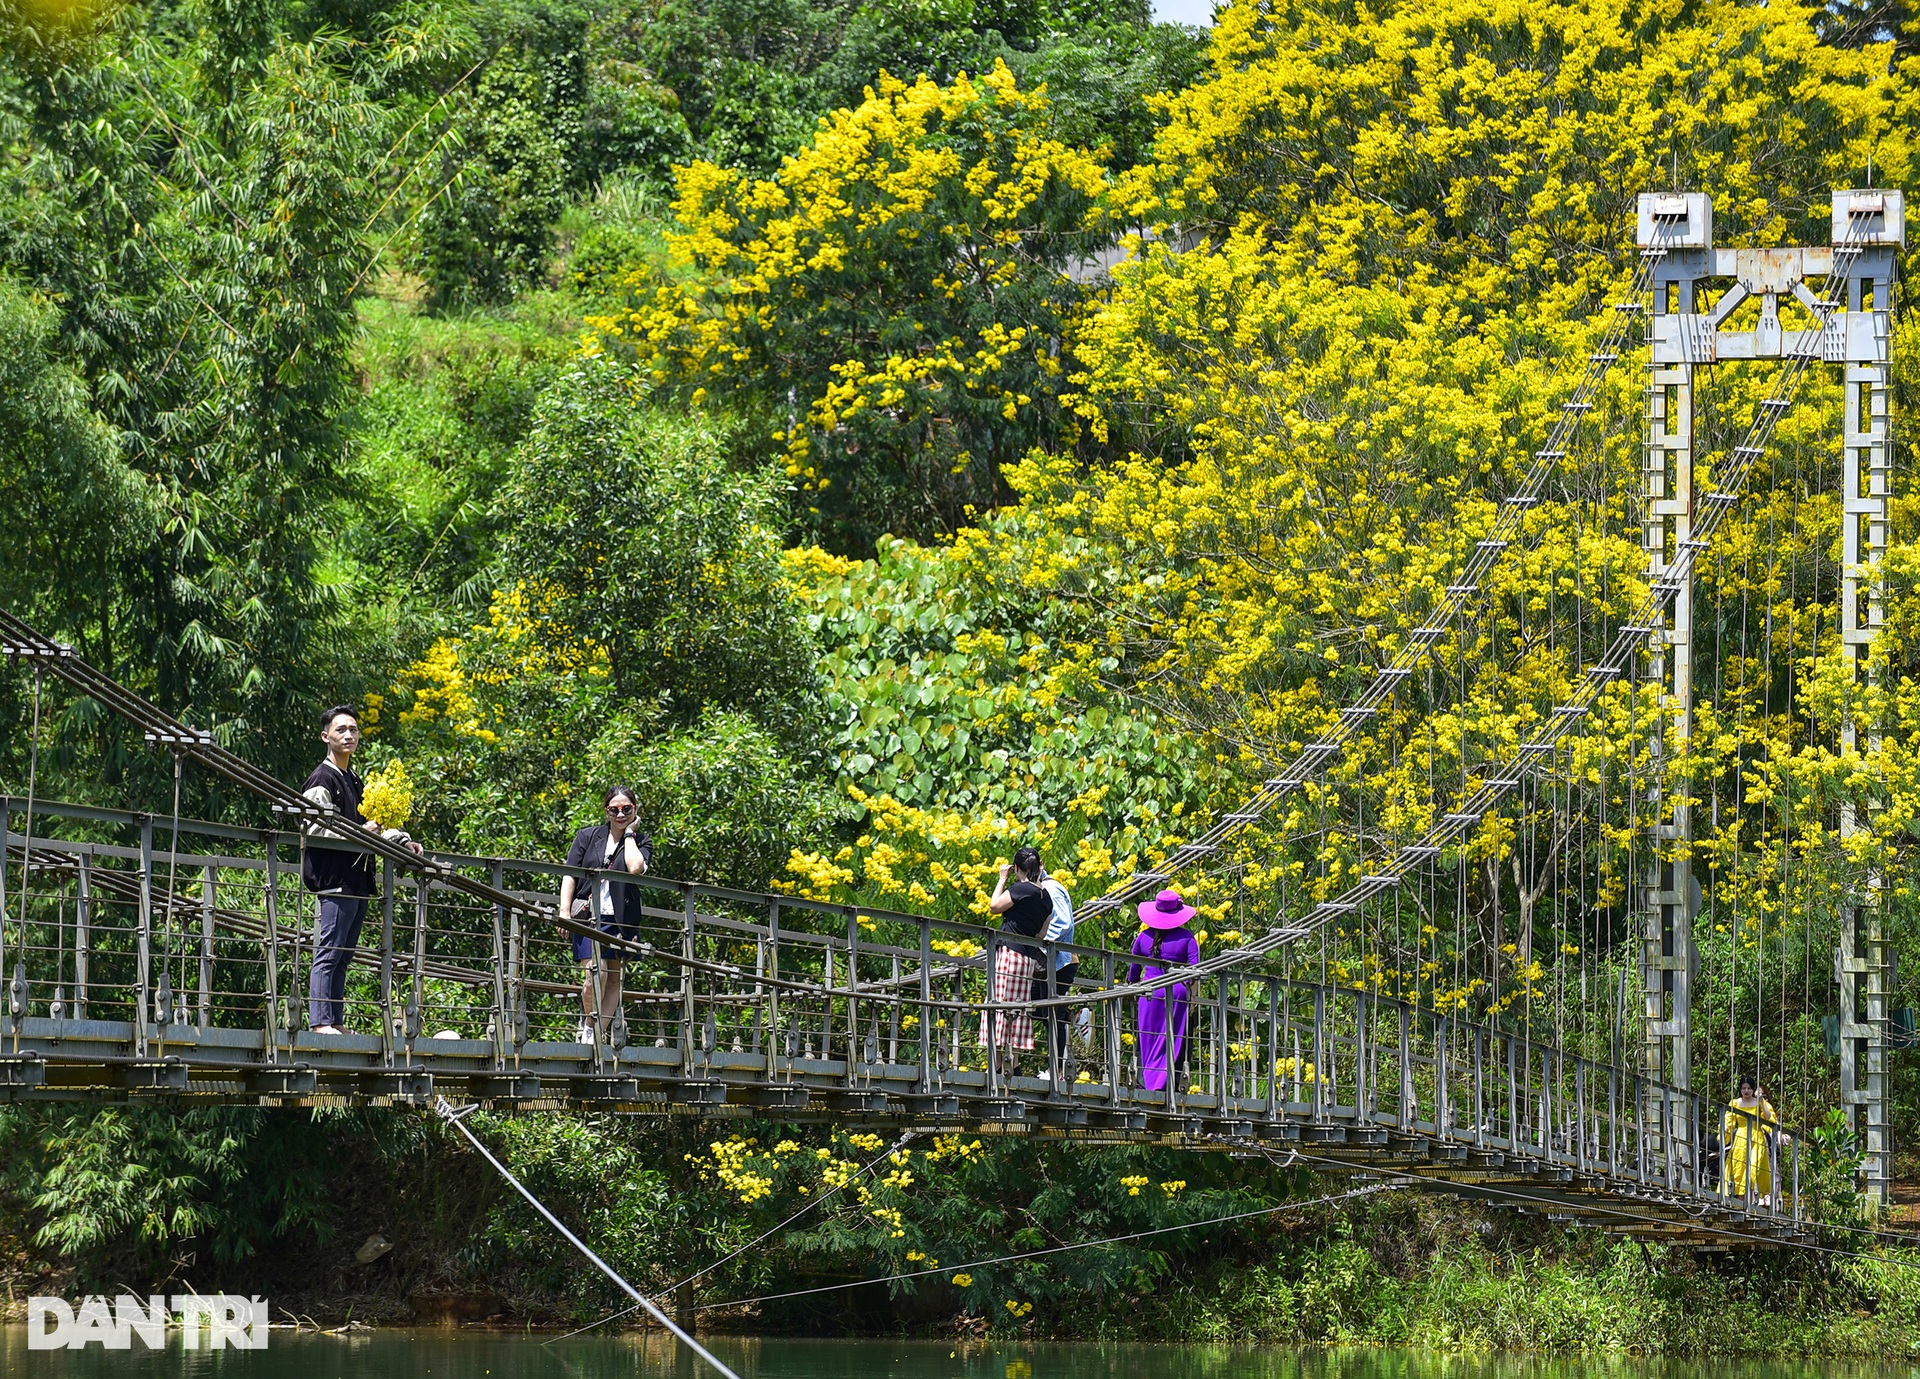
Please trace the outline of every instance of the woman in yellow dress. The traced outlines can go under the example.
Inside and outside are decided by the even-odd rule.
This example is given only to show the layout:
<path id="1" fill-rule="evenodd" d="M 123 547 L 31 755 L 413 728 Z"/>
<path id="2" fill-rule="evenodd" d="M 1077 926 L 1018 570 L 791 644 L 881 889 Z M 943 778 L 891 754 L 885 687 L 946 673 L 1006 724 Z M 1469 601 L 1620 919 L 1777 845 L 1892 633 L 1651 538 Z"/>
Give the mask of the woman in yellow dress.
<path id="1" fill-rule="evenodd" d="M 1739 1085 L 1739 1094 L 1723 1115 L 1723 1193 L 1730 1197 L 1747 1198 L 1750 1186 L 1754 1205 L 1767 1205 L 1772 1189 L 1771 1155 L 1778 1123 L 1777 1113 L 1752 1077 L 1742 1076 Z"/>

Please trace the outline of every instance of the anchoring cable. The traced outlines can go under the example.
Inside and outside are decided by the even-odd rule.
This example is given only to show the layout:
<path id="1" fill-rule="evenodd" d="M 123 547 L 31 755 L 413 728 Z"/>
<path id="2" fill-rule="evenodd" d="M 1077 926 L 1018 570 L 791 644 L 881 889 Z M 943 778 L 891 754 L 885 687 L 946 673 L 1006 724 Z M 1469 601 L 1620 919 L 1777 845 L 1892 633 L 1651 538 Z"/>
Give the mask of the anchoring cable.
<path id="1" fill-rule="evenodd" d="M 455 1108 L 443 1097 L 436 1097 L 435 1112 L 462 1135 L 537 1212 L 586 1258 L 681 1342 L 727 1379 L 738 1379 L 737 1375 L 628 1282 L 568 1228 L 506 1168 L 464 1124 L 464 1117 L 475 1107 Z"/>
<path id="2" fill-rule="evenodd" d="M 881 1151 L 857 1172 L 846 1180 L 809 1199 L 807 1203 L 783 1220 L 727 1254 L 664 1289 L 662 1294 L 671 1295 L 766 1241 L 867 1175 L 880 1164 L 901 1151 L 907 1144 L 927 1131 L 919 1127 L 909 1129 L 890 1146 Z M 639 1309 L 635 1306 L 607 1315 L 587 1325 L 543 1343 L 554 1344 L 620 1319 Z"/>
<path id="3" fill-rule="evenodd" d="M 1322 1197 L 1098 1239 L 1065 1244 L 950 1265 L 718 1303 L 703 1304 L 698 1311 L 718 1310 L 932 1276 L 949 1276 L 979 1268 L 1170 1234 L 1177 1232 L 1271 1216 L 1278 1213 L 1334 1203 L 1417 1185 L 1414 1180 L 1385 1182 Z"/>

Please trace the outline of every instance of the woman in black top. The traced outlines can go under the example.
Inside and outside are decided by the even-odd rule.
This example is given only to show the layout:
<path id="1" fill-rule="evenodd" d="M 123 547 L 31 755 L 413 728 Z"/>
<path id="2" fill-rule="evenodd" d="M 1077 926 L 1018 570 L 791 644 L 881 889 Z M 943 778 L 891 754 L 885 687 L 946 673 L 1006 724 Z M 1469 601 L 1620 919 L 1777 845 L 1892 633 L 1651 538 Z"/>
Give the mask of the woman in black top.
<path id="1" fill-rule="evenodd" d="M 614 785 L 603 795 L 604 822 L 577 831 L 566 859 L 569 867 L 643 875 L 650 869 L 654 842 L 639 826 L 634 791 L 626 785 Z M 581 885 L 574 875 L 562 877 L 559 900 L 561 914 L 619 938 L 634 939 L 639 935 L 642 900 L 639 887 L 605 877 Z M 582 1018 L 577 1032 L 580 1043 L 596 1043 L 611 1029 L 623 995 L 623 958 L 589 937 L 572 935 L 573 958 L 582 966 Z"/>
<path id="2" fill-rule="evenodd" d="M 1052 912 L 1052 899 L 1040 884 L 1041 862 L 1037 849 L 1024 846 L 1015 852 L 1012 864 L 1001 864 L 997 885 L 988 904 L 991 911 L 1002 916 L 1001 933 L 1036 939 L 1044 933 Z M 990 988 L 990 1001 L 997 1006 L 1026 1005 L 1032 998 L 1033 980 L 1043 950 L 1028 944 L 1009 943 L 997 946 Z M 980 1039 L 983 1044 L 998 1044 L 1010 1050 L 1031 1051 L 1034 1042 L 1031 1008 L 995 1010 L 990 1040 L 986 1015 L 982 1015 Z M 1019 878 L 1009 885 L 1009 869 Z"/>

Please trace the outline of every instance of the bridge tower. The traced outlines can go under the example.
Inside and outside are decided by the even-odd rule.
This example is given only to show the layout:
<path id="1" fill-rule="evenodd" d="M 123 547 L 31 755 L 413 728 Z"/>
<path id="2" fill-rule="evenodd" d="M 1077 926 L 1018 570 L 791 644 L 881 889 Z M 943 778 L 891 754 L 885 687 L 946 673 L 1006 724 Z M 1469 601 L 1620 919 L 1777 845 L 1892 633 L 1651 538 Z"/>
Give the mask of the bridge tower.
<path id="1" fill-rule="evenodd" d="M 1883 561 L 1886 551 L 1892 456 L 1890 373 L 1893 283 L 1904 238 L 1904 205 L 1899 192 L 1850 191 L 1835 194 L 1832 221 L 1836 245 L 1849 233 L 1872 244 L 1858 255 L 1846 284 L 1844 352 L 1845 372 L 1841 626 L 1842 651 L 1854 683 L 1878 681 L 1879 667 L 1871 661 L 1873 644 L 1883 623 Z M 1843 910 L 1838 959 L 1841 1094 L 1851 1127 L 1864 1151 L 1868 1195 L 1884 1204 L 1891 1197 L 1892 1153 L 1887 1116 L 1887 1046 L 1889 950 L 1885 935 L 1885 888 L 1879 873 L 1870 875 Z M 1848 721 L 1842 728 L 1842 746 L 1877 751 L 1881 744 L 1880 724 Z M 1843 839 L 1862 827 L 1853 805 L 1847 804 L 1840 819 Z"/>
<path id="2" fill-rule="evenodd" d="M 1646 675 L 1659 689 L 1661 709 L 1648 735 L 1650 761 L 1646 794 L 1650 836 L 1647 858 L 1633 885 L 1642 945 L 1643 1011 L 1642 1071 L 1649 1080 L 1688 1089 L 1691 1084 L 1691 990 L 1698 966 L 1692 922 L 1700 900 L 1690 861 L 1693 822 L 1686 793 L 1667 790 L 1667 763 L 1684 754 L 1692 732 L 1693 591 L 1689 580 L 1675 596 L 1665 627 L 1655 627 L 1647 638 Z M 1698 350 L 1678 346 L 1688 323 L 1697 320 L 1703 289 L 1713 272 L 1712 202 L 1704 193 L 1640 196 L 1637 238 L 1641 248 L 1666 247 L 1653 276 L 1641 494 L 1641 531 L 1650 584 L 1664 577 L 1692 537 L 1694 504 L 1695 370 L 1703 361 Z"/>
<path id="3" fill-rule="evenodd" d="M 1823 362 L 1844 364 L 1843 525 L 1840 613 L 1842 649 L 1857 684 L 1877 676 L 1871 649 L 1883 619 L 1881 567 L 1886 547 L 1892 452 L 1890 373 L 1892 288 L 1906 232 L 1901 192 L 1854 189 L 1832 194 L 1830 246 L 1725 250 L 1712 245 L 1712 203 L 1704 193 L 1643 194 L 1638 207 L 1638 243 L 1668 249 L 1654 273 L 1642 489 L 1642 536 L 1651 580 L 1661 577 L 1691 537 L 1694 506 L 1694 383 L 1697 366 L 1725 360 L 1783 359 L 1804 352 Z M 1643 952 L 1643 1071 L 1650 1078 L 1687 1088 L 1691 1071 L 1690 997 L 1698 962 L 1692 930 L 1701 895 L 1690 862 L 1692 823 L 1685 790 L 1667 791 L 1666 764 L 1685 751 L 1692 725 L 1692 594 L 1683 587 L 1666 626 L 1649 637 L 1648 674 L 1661 687 L 1662 709 L 1650 738 L 1649 811 L 1652 844 L 1633 891 Z M 1886 1053 L 1888 964 L 1882 878 L 1867 875 L 1843 909 L 1837 960 L 1842 1100 L 1865 1155 L 1869 1195 L 1886 1201 L 1891 1182 Z M 1880 744 L 1879 724 L 1848 722 L 1841 729 L 1842 748 L 1876 750 Z M 1839 278 L 1823 294 L 1839 306 L 1824 326 L 1807 278 Z M 1757 297 L 1758 317 L 1750 331 L 1721 328 L 1740 306 Z M 1839 820 L 1843 839 L 1866 826 L 1850 804 Z M 1782 326 L 1781 298 L 1803 307 L 1801 324 Z M 1710 303 L 1709 287 L 1731 280 Z"/>

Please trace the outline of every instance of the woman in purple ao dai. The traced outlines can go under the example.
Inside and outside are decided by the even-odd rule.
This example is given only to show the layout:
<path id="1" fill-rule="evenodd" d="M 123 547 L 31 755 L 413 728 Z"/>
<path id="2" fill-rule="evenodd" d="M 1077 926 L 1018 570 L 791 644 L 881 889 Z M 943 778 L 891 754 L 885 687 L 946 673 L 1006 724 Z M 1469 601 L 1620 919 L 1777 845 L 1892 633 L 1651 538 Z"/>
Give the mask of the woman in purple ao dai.
<path id="1" fill-rule="evenodd" d="M 1128 967 L 1128 984 L 1160 977 L 1170 968 L 1191 965 L 1199 962 L 1199 943 L 1187 926 L 1197 911 L 1184 904 L 1178 892 L 1169 888 L 1138 908 L 1143 927 L 1130 950 L 1137 961 Z M 1138 998 L 1137 1023 L 1143 1088 L 1159 1091 L 1167 1086 L 1171 1066 L 1177 1066 L 1184 1042 L 1188 1002 L 1188 984 L 1179 981 Z"/>

